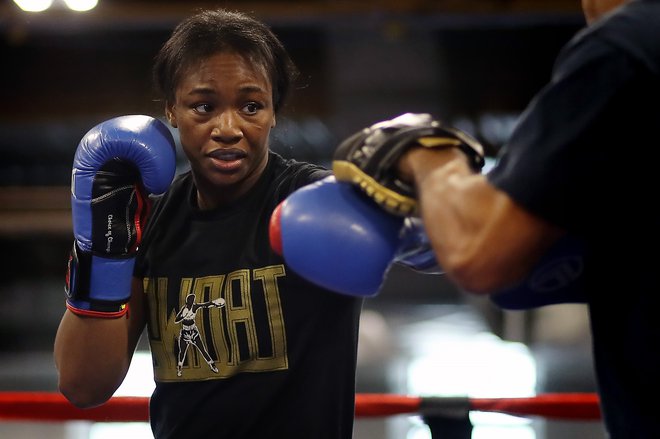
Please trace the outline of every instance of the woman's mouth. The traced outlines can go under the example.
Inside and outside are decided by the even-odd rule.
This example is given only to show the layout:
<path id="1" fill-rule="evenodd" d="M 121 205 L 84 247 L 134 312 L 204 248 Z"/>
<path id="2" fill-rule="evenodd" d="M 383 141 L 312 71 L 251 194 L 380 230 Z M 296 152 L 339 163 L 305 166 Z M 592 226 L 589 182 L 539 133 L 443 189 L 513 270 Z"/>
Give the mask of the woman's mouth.
<path id="1" fill-rule="evenodd" d="M 235 170 L 240 167 L 242 161 L 247 157 L 247 153 L 243 150 L 231 148 L 233 149 L 217 149 L 207 154 L 207 155 L 212 161 L 215 167 L 219 170 L 225 172 L 230 172 Z"/>

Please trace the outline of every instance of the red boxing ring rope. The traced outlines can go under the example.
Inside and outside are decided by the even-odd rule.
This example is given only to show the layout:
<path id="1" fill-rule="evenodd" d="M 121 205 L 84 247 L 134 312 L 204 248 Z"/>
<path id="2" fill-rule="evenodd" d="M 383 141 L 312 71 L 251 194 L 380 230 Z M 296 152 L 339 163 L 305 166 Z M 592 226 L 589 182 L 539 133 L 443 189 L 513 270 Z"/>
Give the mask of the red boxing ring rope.
<path id="1" fill-rule="evenodd" d="M 598 396 L 594 393 L 549 393 L 532 397 L 510 398 L 463 398 L 441 397 L 418 397 L 389 394 L 356 394 L 356 417 L 376 417 L 403 414 L 428 416 L 439 415 L 450 415 L 458 410 L 463 412 L 476 411 L 495 412 L 517 416 L 540 416 L 554 419 L 577 420 L 597 420 L 601 418 Z M 147 422 L 149 414 L 148 407 L 149 397 L 113 397 L 106 403 L 98 407 L 89 409 L 79 409 L 70 404 L 59 392 L 0 392 L 0 420 L 11 421 L 63 421 L 84 420 L 100 422 Z"/>
<path id="2" fill-rule="evenodd" d="M 518 416 L 540 416 L 553 419 L 578 420 L 599 420 L 601 416 L 598 396 L 594 393 L 550 393 L 530 397 L 508 398 L 462 398 L 440 397 L 416 397 L 387 394 L 356 394 L 356 417 L 368 417 L 401 414 L 417 414 L 430 416 L 434 414 L 454 414 L 458 410 L 471 411 L 495 412 Z"/>

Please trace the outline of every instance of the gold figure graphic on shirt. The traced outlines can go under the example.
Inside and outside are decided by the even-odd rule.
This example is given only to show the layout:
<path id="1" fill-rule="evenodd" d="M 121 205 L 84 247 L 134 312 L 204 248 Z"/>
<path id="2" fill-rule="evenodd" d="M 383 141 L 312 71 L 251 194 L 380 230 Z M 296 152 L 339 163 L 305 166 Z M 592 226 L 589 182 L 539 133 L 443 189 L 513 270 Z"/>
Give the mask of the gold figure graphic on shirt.
<path id="1" fill-rule="evenodd" d="M 186 303 L 178 312 L 175 317 L 175 323 L 181 323 L 182 326 L 178 338 L 178 349 L 179 347 L 177 366 L 177 376 L 181 376 L 183 364 L 185 360 L 188 349 L 191 345 L 196 347 L 214 373 L 218 373 L 218 369 L 215 365 L 215 361 L 211 357 L 200 336 L 199 330 L 195 321 L 196 314 L 199 309 L 210 308 L 215 307 L 220 308 L 225 306 L 225 300 L 221 298 L 206 302 L 199 303 L 195 303 L 195 294 L 188 294 L 186 297 Z"/>

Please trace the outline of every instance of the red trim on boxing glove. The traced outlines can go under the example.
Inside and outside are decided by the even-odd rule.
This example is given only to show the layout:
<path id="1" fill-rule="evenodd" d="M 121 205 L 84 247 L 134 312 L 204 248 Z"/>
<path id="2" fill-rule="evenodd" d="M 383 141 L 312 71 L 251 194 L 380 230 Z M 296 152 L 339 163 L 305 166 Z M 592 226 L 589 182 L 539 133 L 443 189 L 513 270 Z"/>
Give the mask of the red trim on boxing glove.
<path id="1" fill-rule="evenodd" d="M 151 201 L 149 198 L 142 185 L 136 183 L 135 187 L 136 191 L 136 199 L 137 205 L 133 220 L 135 227 L 135 232 L 136 236 L 133 244 L 129 250 L 129 253 L 133 253 L 137 251 L 137 247 L 142 240 L 143 230 L 146 225 L 148 219 L 151 211 Z"/>
<path id="2" fill-rule="evenodd" d="M 281 201 L 277 206 L 273 212 L 270 219 L 269 226 L 269 239 L 271 247 L 275 253 L 282 257 L 283 253 L 281 230 L 281 212 L 283 207 L 284 201 Z"/>
<path id="3" fill-rule="evenodd" d="M 79 316 L 87 317 L 104 318 L 118 318 L 128 314 L 128 304 L 124 304 L 120 306 L 122 308 L 116 312 L 104 312 L 82 309 L 77 308 L 68 301 L 66 301 L 66 306 L 70 311 Z"/>

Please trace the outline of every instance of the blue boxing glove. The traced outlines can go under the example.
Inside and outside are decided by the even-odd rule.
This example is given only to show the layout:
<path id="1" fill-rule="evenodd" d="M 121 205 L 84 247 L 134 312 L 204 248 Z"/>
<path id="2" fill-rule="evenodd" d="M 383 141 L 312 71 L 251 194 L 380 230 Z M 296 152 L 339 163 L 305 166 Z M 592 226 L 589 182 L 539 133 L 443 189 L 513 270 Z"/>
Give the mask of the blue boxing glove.
<path id="1" fill-rule="evenodd" d="M 405 266 L 419 273 L 432 274 L 443 274 L 443 270 L 439 265 L 429 239 L 422 222 L 421 218 L 414 216 L 410 216 L 405 218 L 402 228 L 399 235 L 399 245 L 394 257 L 393 263 Z"/>
<path id="2" fill-rule="evenodd" d="M 346 183 L 337 183 L 333 175 L 295 191 L 276 208 L 270 221 L 270 239 L 272 248 L 283 257 L 289 266 L 298 274 L 311 282 L 338 293 L 356 296 L 369 297 L 378 293 L 388 268 L 394 258 L 400 244 L 399 235 L 404 219 L 386 212 L 351 185 Z"/>
<path id="3" fill-rule="evenodd" d="M 167 127 L 161 122 L 151 117 L 142 115 L 129 115 L 111 119 L 101 123 L 87 132 L 78 145 L 73 161 L 71 194 L 74 243 L 68 263 L 65 290 L 68 309 L 79 315 L 109 318 L 120 317 L 126 313 L 131 291 L 131 282 L 136 253 L 149 212 L 150 202 L 147 194 L 159 194 L 166 191 L 175 175 L 176 157 L 173 138 Z"/>

